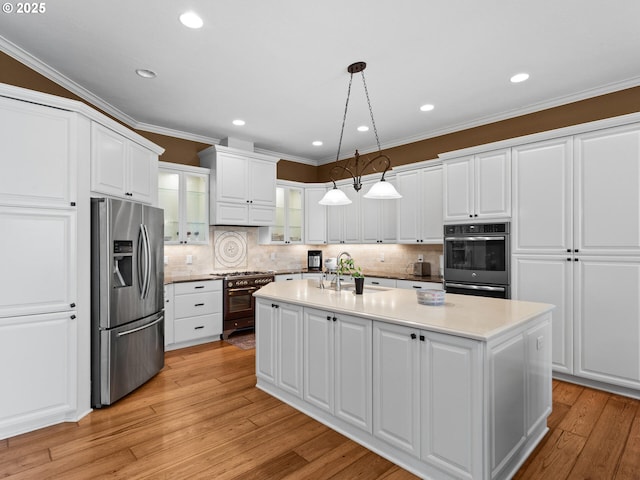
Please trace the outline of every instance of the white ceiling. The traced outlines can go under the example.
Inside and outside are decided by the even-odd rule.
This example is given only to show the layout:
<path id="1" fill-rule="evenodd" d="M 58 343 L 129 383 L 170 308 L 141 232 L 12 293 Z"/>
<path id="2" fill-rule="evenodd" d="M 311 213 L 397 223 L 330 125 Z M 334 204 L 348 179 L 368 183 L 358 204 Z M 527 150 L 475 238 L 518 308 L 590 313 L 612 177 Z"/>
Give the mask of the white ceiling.
<path id="1" fill-rule="evenodd" d="M 321 163 L 335 159 L 349 80 L 347 65 L 360 60 L 368 63 L 365 75 L 382 148 L 393 146 L 633 86 L 640 85 L 640 0 L 376 0 L 252 0 L 57 0 L 45 2 L 45 13 L 0 13 L 0 48 L 66 85 L 136 128 L 216 143 L 219 138 L 232 137 L 253 141 L 257 149 L 275 152 L 282 157 Z M 341 157 L 376 149 L 373 131 L 357 133 L 356 126 L 371 123 L 359 73 L 354 79 Z M 177 18 L 186 10 L 194 10 L 205 20 L 203 29 L 186 29 Z M 508 78 L 522 70 L 532 75 L 527 82 L 512 85 Z M 157 78 L 148 81 L 134 74 L 139 67 L 157 72 Z M 420 104 L 435 104 L 432 112 L 419 112 Z M 244 128 L 231 125 L 236 117 L 246 121 Z M 323 147 L 312 147 L 313 140 L 323 140 Z"/>

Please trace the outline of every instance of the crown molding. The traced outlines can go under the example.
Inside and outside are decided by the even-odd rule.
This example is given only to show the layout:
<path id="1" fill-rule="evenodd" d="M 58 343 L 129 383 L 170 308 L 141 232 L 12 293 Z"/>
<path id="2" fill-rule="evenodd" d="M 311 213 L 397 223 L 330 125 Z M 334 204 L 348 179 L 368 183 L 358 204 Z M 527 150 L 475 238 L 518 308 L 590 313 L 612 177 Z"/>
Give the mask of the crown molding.
<path id="1" fill-rule="evenodd" d="M 206 136 L 163 127 L 140 122 L 135 122 L 132 128 L 143 131 L 192 141 L 212 145 L 216 145 L 220 143 L 221 139 Z"/>
<path id="2" fill-rule="evenodd" d="M 260 148 L 254 148 L 255 153 L 260 153 L 266 155 L 278 157 L 279 159 L 284 160 L 305 164 L 313 166 L 318 166 L 318 162 L 307 158 L 274 151 L 269 150 Z"/>

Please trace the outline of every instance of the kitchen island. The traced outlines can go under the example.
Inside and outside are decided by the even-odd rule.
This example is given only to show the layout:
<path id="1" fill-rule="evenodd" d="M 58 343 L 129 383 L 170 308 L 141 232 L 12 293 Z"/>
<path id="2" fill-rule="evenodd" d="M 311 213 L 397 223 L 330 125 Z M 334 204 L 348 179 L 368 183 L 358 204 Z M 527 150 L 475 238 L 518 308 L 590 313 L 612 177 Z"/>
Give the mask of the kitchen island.
<path id="1" fill-rule="evenodd" d="M 319 287 L 315 279 L 270 283 L 256 292 L 256 386 L 424 479 L 510 479 L 548 430 L 546 420 L 551 411 L 551 315 L 552 305 L 449 294 L 443 306 L 418 305 L 414 291 L 390 288 L 365 287 L 364 295 L 355 295 L 349 285 L 340 291 Z"/>

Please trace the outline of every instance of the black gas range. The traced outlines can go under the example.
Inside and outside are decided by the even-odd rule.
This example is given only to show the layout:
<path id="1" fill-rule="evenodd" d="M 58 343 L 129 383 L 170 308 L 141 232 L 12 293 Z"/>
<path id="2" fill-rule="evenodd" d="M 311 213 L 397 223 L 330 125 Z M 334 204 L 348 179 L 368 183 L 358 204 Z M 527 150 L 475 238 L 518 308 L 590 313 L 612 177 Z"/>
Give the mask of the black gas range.
<path id="1" fill-rule="evenodd" d="M 272 272 L 258 271 L 238 271 L 234 272 L 226 272 L 218 275 L 223 277 L 223 331 L 222 338 L 225 339 L 234 332 L 253 329 L 255 324 L 255 300 L 252 294 L 257 290 L 263 286 L 274 281 L 275 277 Z"/>

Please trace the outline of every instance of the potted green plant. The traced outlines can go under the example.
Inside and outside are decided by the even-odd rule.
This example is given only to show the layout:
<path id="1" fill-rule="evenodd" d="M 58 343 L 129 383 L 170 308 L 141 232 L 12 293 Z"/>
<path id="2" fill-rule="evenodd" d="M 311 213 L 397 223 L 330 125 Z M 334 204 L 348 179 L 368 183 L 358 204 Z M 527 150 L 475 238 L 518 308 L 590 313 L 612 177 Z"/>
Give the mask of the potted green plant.
<path id="1" fill-rule="evenodd" d="M 364 276 L 360 267 L 355 265 L 354 259 L 350 258 L 340 258 L 337 268 L 337 275 L 350 275 L 354 279 L 355 285 L 355 294 L 362 294 L 364 285 Z"/>

